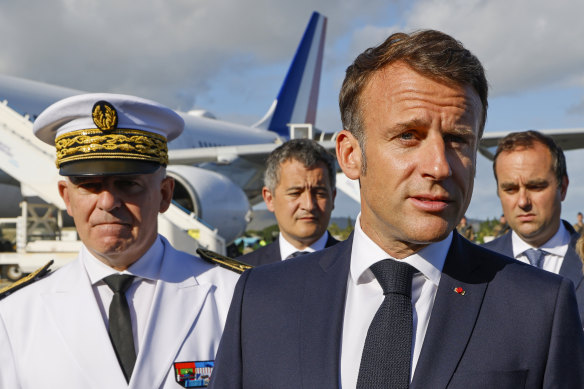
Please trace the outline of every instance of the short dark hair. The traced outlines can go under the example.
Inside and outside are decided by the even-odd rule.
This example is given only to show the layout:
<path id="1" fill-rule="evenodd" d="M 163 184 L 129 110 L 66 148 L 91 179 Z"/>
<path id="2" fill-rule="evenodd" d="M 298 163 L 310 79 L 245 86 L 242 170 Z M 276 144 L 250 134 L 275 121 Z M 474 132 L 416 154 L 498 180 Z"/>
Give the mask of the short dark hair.
<path id="1" fill-rule="evenodd" d="M 365 136 L 362 124 L 363 119 L 360 104 L 360 97 L 368 81 L 375 72 L 393 63 L 402 62 L 421 75 L 445 84 L 461 86 L 469 85 L 477 92 L 482 104 L 482 113 L 479 130 L 480 139 L 486 122 L 488 103 L 488 84 L 483 66 L 477 58 L 458 41 L 446 34 L 436 30 L 422 30 L 410 34 L 402 33 L 394 33 L 378 46 L 367 49 L 357 57 L 353 63 L 347 68 L 345 78 L 339 96 L 339 104 L 343 126 L 356 137 L 363 151 Z"/>
<path id="2" fill-rule="evenodd" d="M 336 184 L 335 163 L 334 157 L 323 147 L 315 141 L 308 139 L 293 139 L 286 142 L 271 152 L 266 161 L 266 168 L 264 176 L 264 185 L 273 193 L 280 180 L 280 166 L 285 162 L 289 160 L 296 160 L 300 162 L 307 168 L 314 168 L 320 163 L 324 164 L 328 172 L 331 189 L 334 189 Z"/>
<path id="3" fill-rule="evenodd" d="M 555 174 L 559 186 L 561 186 L 563 177 L 568 177 L 566 161 L 563 151 L 552 138 L 534 130 L 529 130 L 527 131 L 510 133 L 499 141 L 495 155 L 493 165 L 493 170 L 496 180 L 498 181 L 496 169 L 497 159 L 500 154 L 504 152 L 511 152 L 521 148 L 532 148 L 536 142 L 543 145 L 549 150 L 552 157 L 552 168 Z"/>

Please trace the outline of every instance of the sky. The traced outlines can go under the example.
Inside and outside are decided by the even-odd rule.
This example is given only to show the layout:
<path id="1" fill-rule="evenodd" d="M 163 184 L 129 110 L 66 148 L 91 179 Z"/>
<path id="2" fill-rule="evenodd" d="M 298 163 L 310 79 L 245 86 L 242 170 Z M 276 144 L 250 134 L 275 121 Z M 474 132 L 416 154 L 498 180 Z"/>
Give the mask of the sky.
<path id="1" fill-rule="evenodd" d="M 277 94 L 295 50 L 312 12 L 317 10 L 328 17 L 327 33 L 316 126 L 325 131 L 341 130 L 337 100 L 345 69 L 360 52 L 381 42 L 393 32 L 432 28 L 446 32 L 459 40 L 479 58 L 485 67 L 490 86 L 489 112 L 485 132 L 496 131 L 584 127 L 584 22 L 584 2 L 580 0 L 402 0 L 380 0 L 360 1 L 338 0 L 148 0 L 137 2 L 122 0 L 0 0 L 0 73 L 37 80 L 83 90 L 128 93 L 153 99 L 179 110 L 206 109 L 221 119 L 250 125 L 262 117 Z M 473 197 L 466 216 L 473 219 L 497 218 L 501 213 L 490 161 L 479 155 Z M 562 213 L 563 218 L 575 223 L 577 211 L 584 211 L 584 150 L 566 152 L 570 182 Z M 356 216 L 359 205 L 340 193 L 333 216 Z"/>

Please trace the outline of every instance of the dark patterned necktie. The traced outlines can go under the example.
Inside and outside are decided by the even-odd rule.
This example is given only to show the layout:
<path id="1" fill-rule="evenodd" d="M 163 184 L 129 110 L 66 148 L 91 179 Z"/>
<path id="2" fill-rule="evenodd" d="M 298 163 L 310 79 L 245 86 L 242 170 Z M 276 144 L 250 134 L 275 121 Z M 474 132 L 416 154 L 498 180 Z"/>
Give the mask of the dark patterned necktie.
<path id="1" fill-rule="evenodd" d="M 108 331 L 117 357 L 127 382 L 129 382 L 131 377 L 136 360 L 136 352 L 135 352 L 132 326 L 129 308 L 125 294 L 128 288 L 131 286 L 134 276 L 130 275 L 125 275 L 116 274 L 103 278 L 104 282 L 111 288 L 114 293 L 109 309 L 109 326 Z"/>
<path id="2" fill-rule="evenodd" d="M 390 388 L 395 389 L 408 388 L 410 380 L 412 335 L 413 329 L 413 316 L 411 298 L 412 278 L 416 270 L 408 264 L 394 260 L 383 260 L 371 266 L 372 271 L 383 289 L 384 299 L 369 327 L 363 351 L 357 384 L 357 388 L 362 389 Z"/>

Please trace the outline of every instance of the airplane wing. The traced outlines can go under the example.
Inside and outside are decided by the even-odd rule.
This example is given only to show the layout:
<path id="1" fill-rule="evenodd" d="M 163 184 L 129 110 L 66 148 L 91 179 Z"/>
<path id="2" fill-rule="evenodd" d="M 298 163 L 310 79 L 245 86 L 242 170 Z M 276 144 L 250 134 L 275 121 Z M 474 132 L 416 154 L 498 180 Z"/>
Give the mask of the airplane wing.
<path id="1" fill-rule="evenodd" d="M 584 148 L 584 128 L 577 128 L 573 129 L 554 129 L 536 130 L 539 132 L 551 137 L 564 151 Z M 479 152 L 484 156 L 490 160 L 494 160 L 497 145 L 500 140 L 513 131 L 505 131 L 501 132 L 485 132 L 479 144 Z"/>

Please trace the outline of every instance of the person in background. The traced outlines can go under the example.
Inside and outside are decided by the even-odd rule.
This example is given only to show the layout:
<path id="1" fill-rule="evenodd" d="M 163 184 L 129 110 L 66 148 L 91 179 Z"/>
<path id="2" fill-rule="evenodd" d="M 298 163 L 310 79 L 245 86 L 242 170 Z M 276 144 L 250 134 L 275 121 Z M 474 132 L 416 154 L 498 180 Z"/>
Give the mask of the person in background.
<path id="1" fill-rule="evenodd" d="M 583 213 L 579 212 L 577 214 L 577 221 L 573 226 L 574 230 L 579 234 L 582 235 L 584 231 Z"/>
<path id="2" fill-rule="evenodd" d="M 568 222 L 561 220 L 561 204 L 565 198 L 569 183 L 565 158 L 563 151 L 551 138 L 536 131 L 510 133 L 500 141 L 494 158 L 493 169 L 497 185 L 497 192 L 506 219 L 513 232 L 485 244 L 484 247 L 570 279 L 575 286 L 579 307 L 580 317 L 584 321 L 584 275 L 579 258 L 575 251 L 575 243 L 579 236 Z"/>
<path id="3" fill-rule="evenodd" d="M 255 266 L 277 262 L 332 246 L 338 242 L 327 230 L 333 208 L 336 194 L 335 181 L 335 164 L 334 157 L 315 141 L 308 139 L 293 139 L 276 148 L 267 158 L 262 194 L 268 210 L 274 213 L 280 232 L 277 240 L 239 258 L 241 262 Z"/>
<path id="4" fill-rule="evenodd" d="M 466 216 L 463 216 L 460 221 L 457 227 L 457 230 L 459 234 L 463 236 L 467 239 L 472 242 L 474 242 L 475 237 L 473 228 L 472 226 L 468 224 Z"/>
<path id="5" fill-rule="evenodd" d="M 151 101 L 132 96 L 111 94 L 85 94 L 64 99 L 47 108 L 34 122 L 34 133 L 40 140 L 57 147 L 57 163 L 62 179 L 57 185 L 69 215 L 73 217 L 82 245 L 76 260 L 11 294 L 0 302 L 0 388 L 45 388 L 173 388 L 186 385 L 188 369 L 195 373 L 199 367 L 208 375 L 211 371 L 238 274 L 177 250 L 157 231 L 158 214 L 167 210 L 172 200 L 174 180 L 166 176 L 167 142 L 177 137 L 183 130 L 184 120 L 170 109 Z"/>
<path id="6" fill-rule="evenodd" d="M 493 234 L 495 238 L 502 236 L 507 233 L 510 229 L 503 213 L 500 217 L 499 222 L 494 228 L 493 230 Z"/>

